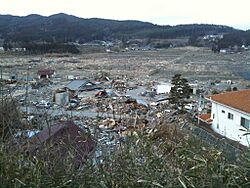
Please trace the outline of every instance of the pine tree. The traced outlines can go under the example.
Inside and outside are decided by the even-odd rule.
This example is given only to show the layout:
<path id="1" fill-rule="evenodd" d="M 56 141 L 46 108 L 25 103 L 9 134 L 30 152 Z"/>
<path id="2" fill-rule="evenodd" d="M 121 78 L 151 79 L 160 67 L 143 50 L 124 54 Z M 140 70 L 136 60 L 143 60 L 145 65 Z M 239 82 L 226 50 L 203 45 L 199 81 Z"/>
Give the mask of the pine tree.
<path id="1" fill-rule="evenodd" d="M 188 99 L 190 96 L 190 89 L 191 89 L 188 83 L 187 79 L 181 77 L 181 74 L 178 74 L 174 75 L 171 81 L 172 86 L 170 92 L 170 103 L 174 105 L 174 108 L 180 111 L 180 112 L 184 112 L 184 107 L 187 102 L 186 99 Z"/>

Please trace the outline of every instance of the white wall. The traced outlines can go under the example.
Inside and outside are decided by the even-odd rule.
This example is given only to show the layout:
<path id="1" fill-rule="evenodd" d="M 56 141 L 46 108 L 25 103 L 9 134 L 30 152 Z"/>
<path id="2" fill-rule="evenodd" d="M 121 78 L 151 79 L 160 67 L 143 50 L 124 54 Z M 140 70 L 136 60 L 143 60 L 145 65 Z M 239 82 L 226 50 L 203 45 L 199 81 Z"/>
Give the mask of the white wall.
<path id="1" fill-rule="evenodd" d="M 159 94 L 169 93 L 171 89 L 172 86 L 171 83 L 163 83 L 156 86 L 156 93 Z"/>
<path id="2" fill-rule="evenodd" d="M 233 140 L 238 141 L 242 144 L 248 146 L 250 146 L 250 135 L 248 136 L 243 136 L 246 132 L 239 129 L 241 129 L 247 130 L 242 126 L 240 125 L 241 121 L 241 117 L 243 117 L 249 120 L 250 120 L 250 114 L 244 113 L 231 108 L 214 102 L 212 101 L 211 119 L 213 119 L 212 128 L 214 131 L 220 134 Z M 234 114 L 233 115 L 233 120 L 229 119 L 228 118 L 228 113 Z M 226 111 L 224 112 L 226 113 L 222 113 L 222 110 Z M 214 114 L 214 119 L 213 117 Z"/>

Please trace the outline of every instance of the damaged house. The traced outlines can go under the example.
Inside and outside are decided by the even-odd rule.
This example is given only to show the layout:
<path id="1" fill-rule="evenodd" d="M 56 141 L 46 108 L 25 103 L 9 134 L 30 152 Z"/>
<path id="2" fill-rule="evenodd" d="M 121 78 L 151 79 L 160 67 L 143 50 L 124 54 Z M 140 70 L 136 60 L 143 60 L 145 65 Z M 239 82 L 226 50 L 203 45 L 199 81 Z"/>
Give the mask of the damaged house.
<path id="1" fill-rule="evenodd" d="M 70 83 L 66 85 L 66 88 L 69 93 L 70 97 L 77 96 L 78 94 L 79 93 L 83 91 L 87 91 L 97 89 L 99 88 L 93 83 L 87 79 L 82 79 L 84 80 L 74 80 L 70 82 Z"/>
<path id="2" fill-rule="evenodd" d="M 37 74 L 39 79 L 44 78 L 51 78 L 55 76 L 55 71 L 51 69 L 41 69 L 37 71 Z"/>
<path id="3" fill-rule="evenodd" d="M 93 150 L 95 146 L 95 143 L 91 135 L 79 127 L 72 121 L 66 121 L 55 124 L 50 127 L 45 128 L 40 132 L 36 134 L 29 140 L 29 144 L 28 151 L 31 156 L 35 156 L 46 161 L 50 161 L 52 157 L 53 158 L 61 162 L 69 157 L 73 161 L 74 165 L 79 166 Z"/>

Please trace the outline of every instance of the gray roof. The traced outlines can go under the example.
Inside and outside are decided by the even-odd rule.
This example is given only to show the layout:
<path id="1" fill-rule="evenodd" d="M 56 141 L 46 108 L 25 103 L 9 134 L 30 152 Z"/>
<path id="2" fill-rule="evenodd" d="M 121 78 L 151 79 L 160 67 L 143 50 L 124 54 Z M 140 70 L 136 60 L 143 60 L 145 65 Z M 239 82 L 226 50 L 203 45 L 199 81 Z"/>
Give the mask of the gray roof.
<path id="1" fill-rule="evenodd" d="M 144 105 L 142 106 L 148 107 L 148 105 L 146 101 L 142 99 L 136 99 L 136 102 L 140 105 Z"/>
<path id="2" fill-rule="evenodd" d="M 70 82 L 70 83 L 66 85 L 67 88 L 73 91 L 79 90 L 81 88 L 87 84 L 90 83 L 92 84 L 89 80 L 85 79 L 83 80 L 74 80 Z"/>

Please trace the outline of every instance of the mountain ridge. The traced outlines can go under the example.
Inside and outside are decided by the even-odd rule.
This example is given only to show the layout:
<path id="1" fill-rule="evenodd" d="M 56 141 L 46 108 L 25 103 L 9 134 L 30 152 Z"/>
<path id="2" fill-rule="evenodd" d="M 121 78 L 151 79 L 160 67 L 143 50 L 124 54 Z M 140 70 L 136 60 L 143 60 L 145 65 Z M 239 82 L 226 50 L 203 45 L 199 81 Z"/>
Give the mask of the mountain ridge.
<path id="1" fill-rule="evenodd" d="M 40 41 L 64 43 L 65 42 L 73 42 L 78 41 L 82 43 L 94 40 L 112 40 L 116 39 L 123 40 L 127 40 L 133 38 L 158 38 L 162 39 L 182 37 L 200 36 L 210 34 L 232 33 L 230 32 L 241 31 L 228 26 L 208 24 L 183 24 L 174 26 L 166 25 L 159 25 L 148 22 L 144 22 L 135 20 L 115 20 L 96 18 L 82 18 L 75 16 L 62 13 L 58 13 L 50 16 L 43 16 L 35 14 L 24 16 L 0 15 L 0 37 L 8 41 L 21 42 L 36 42 Z"/>

